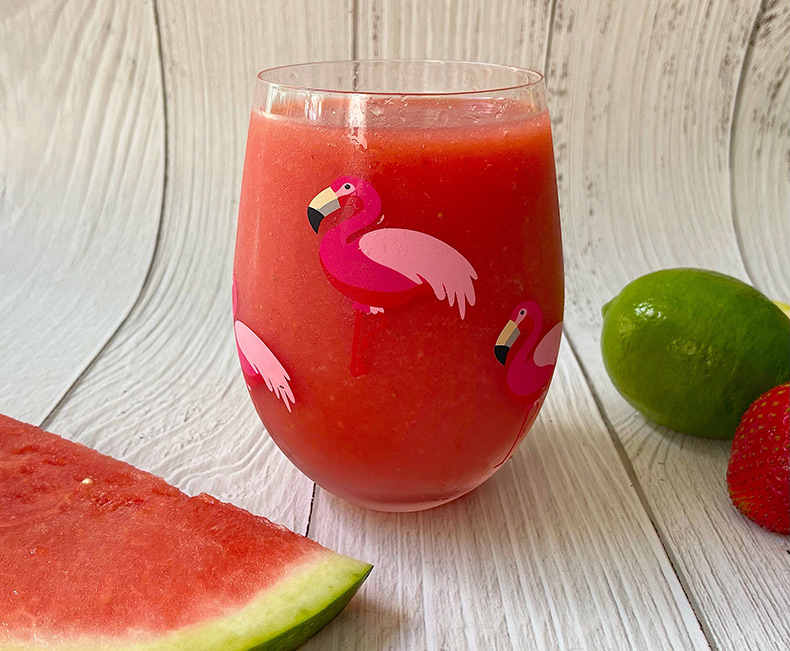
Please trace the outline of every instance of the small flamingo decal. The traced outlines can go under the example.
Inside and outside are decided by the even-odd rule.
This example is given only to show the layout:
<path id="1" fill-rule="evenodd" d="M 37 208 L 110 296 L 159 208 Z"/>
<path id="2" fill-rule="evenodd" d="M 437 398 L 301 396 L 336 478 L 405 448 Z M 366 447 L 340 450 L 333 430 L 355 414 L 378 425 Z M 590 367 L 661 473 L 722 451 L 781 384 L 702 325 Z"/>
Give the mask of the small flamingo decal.
<path id="1" fill-rule="evenodd" d="M 507 386 L 513 395 L 527 406 L 527 412 L 516 439 L 500 465 L 509 457 L 522 435 L 533 406 L 545 395 L 555 367 L 562 335 L 562 322 L 557 323 L 544 333 L 543 312 L 535 300 L 528 300 L 518 304 L 513 310 L 510 319 L 502 330 L 495 343 L 494 352 L 496 359 L 505 366 Z M 524 322 L 532 324 L 527 337 L 521 339 Z"/>
<path id="2" fill-rule="evenodd" d="M 291 413 L 295 398 L 289 383 L 290 377 L 287 372 L 271 350 L 246 324 L 235 318 L 237 303 L 236 285 L 234 281 L 232 290 L 233 296 L 234 330 L 238 354 L 248 389 L 252 389 L 263 382 L 276 398 L 282 400 L 286 408 Z"/>
<path id="3" fill-rule="evenodd" d="M 351 371 L 355 377 L 368 372 L 361 355 L 372 337 L 387 326 L 385 310 L 402 305 L 416 296 L 432 292 L 438 300 L 446 300 L 451 307 L 457 305 L 460 317 L 464 319 L 467 307 L 475 304 L 475 292 L 473 282 L 477 277 L 475 270 L 463 255 L 441 240 L 422 232 L 398 228 L 366 229 L 379 219 L 381 212 L 381 199 L 372 184 L 358 177 L 342 176 L 315 197 L 308 206 L 308 221 L 317 235 L 322 221 L 330 214 L 348 205 L 354 210 L 353 214 L 324 233 L 319 248 L 319 258 L 330 283 L 340 292 L 352 300 L 355 316 L 352 350 Z M 381 315 L 378 325 L 363 338 L 362 333 L 363 315 Z"/>

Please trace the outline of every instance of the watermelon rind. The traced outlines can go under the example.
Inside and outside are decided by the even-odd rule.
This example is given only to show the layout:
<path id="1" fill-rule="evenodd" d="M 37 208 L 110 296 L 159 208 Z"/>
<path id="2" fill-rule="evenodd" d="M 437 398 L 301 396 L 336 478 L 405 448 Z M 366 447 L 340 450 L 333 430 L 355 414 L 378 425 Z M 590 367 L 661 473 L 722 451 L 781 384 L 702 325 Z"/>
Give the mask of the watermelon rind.
<path id="1" fill-rule="evenodd" d="M 22 642 L 0 642 L 0 651 L 288 651 L 296 648 L 319 631 L 341 611 L 357 591 L 372 569 L 372 565 L 323 549 L 306 560 L 302 559 L 275 584 L 261 591 L 246 605 L 221 617 L 166 633 L 155 638 L 141 639 L 96 636 L 65 640 L 61 639 L 33 640 Z"/>

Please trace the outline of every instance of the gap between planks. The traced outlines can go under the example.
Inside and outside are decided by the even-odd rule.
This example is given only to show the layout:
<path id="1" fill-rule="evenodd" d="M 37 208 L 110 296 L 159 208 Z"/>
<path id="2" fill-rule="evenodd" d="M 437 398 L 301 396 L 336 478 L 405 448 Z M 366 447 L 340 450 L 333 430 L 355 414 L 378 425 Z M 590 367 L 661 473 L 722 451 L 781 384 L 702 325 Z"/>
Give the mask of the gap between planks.
<path id="1" fill-rule="evenodd" d="M 66 390 L 61 397 L 41 421 L 39 425 L 42 429 L 46 429 L 73 393 L 76 387 L 81 384 L 99 359 L 114 341 L 138 306 L 151 281 L 154 266 L 160 246 L 165 206 L 168 191 L 169 141 L 168 108 L 165 81 L 162 36 L 157 0 L 151 0 L 157 45 L 157 55 L 159 60 L 160 88 L 162 96 L 163 140 L 163 166 L 162 193 L 156 235 L 150 259 L 143 282 L 133 303 L 122 320 L 102 346 Z"/>
<path id="2" fill-rule="evenodd" d="M 731 215 L 733 229 L 736 248 L 750 284 L 755 285 L 754 276 L 747 258 L 744 254 L 735 198 L 735 169 L 734 160 L 736 137 L 738 126 L 738 119 L 741 109 L 744 79 L 748 73 L 758 32 L 768 10 L 768 5 L 771 0 L 761 0 L 760 4 L 750 31 L 733 101 L 732 118 L 729 133 L 729 144 L 728 157 Z"/>
<path id="3" fill-rule="evenodd" d="M 309 538 L 310 529 L 315 502 L 318 485 L 314 482 L 313 485 L 310 504 L 307 521 L 307 523 L 304 535 L 305 537 Z"/>
<path id="4" fill-rule="evenodd" d="M 663 551 L 666 556 L 697 621 L 709 647 L 713 651 L 719 651 L 719 647 L 714 643 L 714 637 L 705 620 L 700 615 L 702 609 L 695 599 L 684 577 L 677 569 L 679 565 L 676 560 L 673 552 L 658 524 L 643 488 L 634 469 L 631 461 L 617 433 L 604 408 L 603 403 L 589 375 L 584 362 L 578 352 L 576 346 L 567 330 L 563 327 L 563 336 L 569 347 L 573 356 L 578 364 L 583 378 L 589 389 L 597 410 L 602 420 L 639 501 L 651 524 Z"/>
<path id="5" fill-rule="evenodd" d="M 359 0 L 353 0 L 352 5 L 352 60 L 358 60 L 358 30 Z"/>
<path id="6" fill-rule="evenodd" d="M 551 55 L 552 38 L 554 30 L 554 26 L 556 11 L 558 0 L 551 0 L 551 3 L 548 26 L 549 25 L 546 44 L 546 52 L 544 60 L 544 66 L 543 70 L 544 78 L 544 82 L 549 69 L 550 53 Z"/>
<path id="7" fill-rule="evenodd" d="M 693 595 L 684 577 L 679 571 L 675 556 L 658 524 L 643 488 L 621 441 L 603 406 L 602 401 L 572 338 L 567 329 L 563 327 L 563 335 L 579 368 L 606 429 L 639 501 L 653 528 L 663 551 L 666 556 L 708 645 L 712 651 L 719 651 L 714 642 L 714 637 L 705 620 L 701 615 L 702 610 Z M 750 57 L 754 36 L 767 1 L 763 0 L 752 30 L 743 66 L 739 77 L 730 136 L 730 161 L 732 161 L 733 133 L 740 96 L 741 85 Z M 556 11 L 558 0 L 551 0 L 549 27 L 544 64 L 544 74 L 548 73 L 549 69 Z M 751 279 L 740 245 L 739 235 L 735 221 L 735 203 L 731 200 L 733 221 L 739 254 L 744 263 L 747 273 Z M 733 168 L 730 163 L 730 188 L 731 194 L 733 186 L 732 180 Z"/>

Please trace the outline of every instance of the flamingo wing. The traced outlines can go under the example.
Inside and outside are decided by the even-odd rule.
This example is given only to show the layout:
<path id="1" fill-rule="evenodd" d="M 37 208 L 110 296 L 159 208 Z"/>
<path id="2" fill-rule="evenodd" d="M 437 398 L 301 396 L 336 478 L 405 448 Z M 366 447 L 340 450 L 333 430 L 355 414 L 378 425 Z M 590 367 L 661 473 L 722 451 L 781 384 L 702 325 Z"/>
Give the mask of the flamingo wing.
<path id="1" fill-rule="evenodd" d="M 261 376 L 267 387 L 277 398 L 282 400 L 289 412 L 291 412 L 291 404 L 295 403 L 294 396 L 289 384 L 290 377 L 280 362 L 264 342 L 246 325 L 237 319 L 234 323 L 234 328 L 238 350 L 242 360 L 242 366 L 246 372 L 245 362 L 253 371 Z"/>
<path id="2" fill-rule="evenodd" d="M 541 367 L 548 366 L 555 366 L 559 350 L 562 334 L 562 322 L 560 322 L 552 327 L 535 348 L 533 355 L 533 360 L 536 365 Z"/>
<path id="3" fill-rule="evenodd" d="M 460 317 L 464 319 L 467 303 L 472 307 L 475 303 L 475 293 L 472 281 L 478 277 L 471 264 L 455 249 L 439 239 L 417 231 L 395 228 L 384 228 L 368 232 L 359 239 L 359 247 L 363 254 L 373 261 L 398 272 L 416 284 L 428 283 L 439 300 L 447 299 L 451 307 L 457 300 Z"/>

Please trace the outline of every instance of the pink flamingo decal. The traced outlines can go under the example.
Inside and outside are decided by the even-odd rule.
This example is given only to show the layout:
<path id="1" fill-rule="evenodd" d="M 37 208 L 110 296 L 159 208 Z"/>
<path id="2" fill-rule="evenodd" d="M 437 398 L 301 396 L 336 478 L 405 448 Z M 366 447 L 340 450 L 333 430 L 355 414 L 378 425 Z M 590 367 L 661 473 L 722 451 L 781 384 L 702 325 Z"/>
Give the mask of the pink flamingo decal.
<path id="1" fill-rule="evenodd" d="M 232 287 L 233 302 L 234 328 L 237 350 L 247 386 L 249 390 L 264 382 L 268 389 L 273 392 L 276 398 L 282 400 L 289 412 L 293 411 L 291 405 L 295 403 L 294 396 L 289 384 L 290 377 L 280 362 L 269 348 L 246 324 L 235 318 L 237 303 L 237 296 L 235 280 Z"/>
<path id="2" fill-rule="evenodd" d="M 472 307 L 475 302 L 473 280 L 478 277 L 471 264 L 456 250 L 441 240 L 419 231 L 397 228 L 382 228 L 366 230 L 378 220 L 381 212 L 381 199 L 372 184 L 358 177 L 342 176 L 310 201 L 307 218 L 317 235 L 322 220 L 330 214 L 348 205 L 354 210 L 353 214 L 324 233 L 319 248 L 319 258 L 330 283 L 339 291 L 353 301 L 355 318 L 351 365 L 351 373 L 357 377 L 367 372 L 361 355 L 371 337 L 386 326 L 385 309 L 396 307 L 419 295 L 432 292 L 438 300 L 447 300 L 450 306 L 457 305 L 461 319 L 465 317 L 467 304 Z M 382 319 L 378 326 L 363 339 L 361 335 L 362 319 L 364 314 L 382 314 Z"/>
<path id="3" fill-rule="evenodd" d="M 502 330 L 495 343 L 494 354 L 498 361 L 505 366 L 507 385 L 513 395 L 520 401 L 528 406 L 524 421 L 511 448 L 501 463 L 507 460 L 523 434 L 523 430 L 534 406 L 546 393 L 556 364 L 562 333 L 562 322 L 557 323 L 543 334 L 543 313 L 538 303 L 531 299 L 520 303 L 515 307 L 508 322 Z M 525 320 L 531 321 L 531 328 L 528 336 L 513 348 L 520 337 Z"/>

